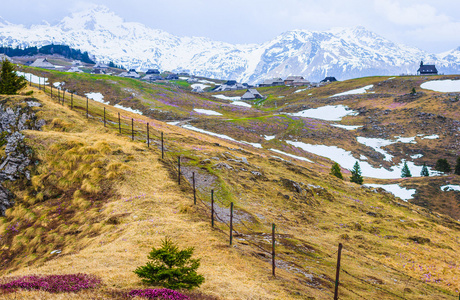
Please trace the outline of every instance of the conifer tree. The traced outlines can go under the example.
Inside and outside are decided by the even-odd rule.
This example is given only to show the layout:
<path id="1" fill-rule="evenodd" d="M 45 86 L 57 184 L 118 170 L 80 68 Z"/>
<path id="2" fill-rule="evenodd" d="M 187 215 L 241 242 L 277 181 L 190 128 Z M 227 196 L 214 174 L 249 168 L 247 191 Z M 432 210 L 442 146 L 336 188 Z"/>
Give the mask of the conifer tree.
<path id="1" fill-rule="evenodd" d="M 2 65 L 0 73 L 0 94 L 11 95 L 16 94 L 20 90 L 24 88 L 27 84 L 27 80 L 22 76 L 17 75 L 13 64 L 9 60 L 5 59 L 1 62 Z"/>
<path id="2" fill-rule="evenodd" d="M 402 169 L 401 177 L 403 178 L 412 177 L 411 173 L 407 165 L 407 162 L 404 162 L 404 165 Z"/>
<path id="3" fill-rule="evenodd" d="M 339 164 L 335 162 L 333 165 L 332 165 L 330 174 L 337 177 L 338 178 L 343 179 L 343 176 L 341 172 Z"/>
<path id="4" fill-rule="evenodd" d="M 454 172 L 454 174 L 459 175 L 460 175 L 460 155 L 458 158 L 457 156 L 456 164 Z"/>
<path id="5" fill-rule="evenodd" d="M 435 170 L 446 173 L 450 172 L 451 170 L 450 164 L 448 163 L 447 159 L 438 159 L 435 166 Z"/>
<path id="6" fill-rule="evenodd" d="M 352 175 L 350 181 L 361 185 L 363 182 L 363 178 L 361 174 L 361 170 L 358 161 L 356 161 L 351 172 Z"/>
<path id="7" fill-rule="evenodd" d="M 421 169 L 421 174 L 419 175 L 427 177 L 429 176 L 429 172 L 427 167 L 426 164 L 423 164 L 422 171 Z"/>
<path id="8" fill-rule="evenodd" d="M 169 238 L 165 238 L 162 242 L 162 247 L 157 249 L 154 246 L 148 256 L 150 260 L 145 266 L 138 267 L 134 272 L 141 278 L 144 283 L 163 286 L 166 288 L 175 289 L 191 289 L 200 285 L 205 281 L 204 277 L 196 273 L 196 271 L 200 264 L 200 259 L 191 259 L 194 249 L 193 247 L 182 250 L 179 250 L 178 246 L 174 243 Z"/>

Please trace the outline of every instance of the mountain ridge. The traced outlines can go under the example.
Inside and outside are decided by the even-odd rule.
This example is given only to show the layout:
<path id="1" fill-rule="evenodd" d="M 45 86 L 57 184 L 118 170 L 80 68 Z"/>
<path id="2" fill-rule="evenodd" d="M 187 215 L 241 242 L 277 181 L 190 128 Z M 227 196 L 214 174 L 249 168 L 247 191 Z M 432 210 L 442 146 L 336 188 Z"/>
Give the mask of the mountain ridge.
<path id="1" fill-rule="evenodd" d="M 398 75 L 402 73 L 414 74 L 421 60 L 430 63 L 435 63 L 441 73 L 458 73 L 460 69 L 460 52 L 458 48 L 439 54 L 432 54 L 414 47 L 394 43 L 360 26 L 352 28 L 336 28 L 326 31 L 314 31 L 299 29 L 284 32 L 271 40 L 260 44 L 232 44 L 203 37 L 179 37 L 159 29 L 153 29 L 136 22 L 126 22 L 105 6 L 96 6 L 87 10 L 74 13 L 65 17 L 55 25 L 33 25 L 27 28 L 22 25 L 14 25 L 0 18 L 0 38 L 6 46 L 20 47 L 41 46 L 48 44 L 64 44 L 93 54 L 96 60 L 107 62 L 112 61 L 118 65 L 143 71 L 152 68 L 177 72 L 186 71 L 202 76 L 225 79 L 234 79 L 254 84 L 268 78 L 301 75 L 312 81 L 318 81 L 327 76 L 334 76 L 340 80 L 373 75 Z"/>

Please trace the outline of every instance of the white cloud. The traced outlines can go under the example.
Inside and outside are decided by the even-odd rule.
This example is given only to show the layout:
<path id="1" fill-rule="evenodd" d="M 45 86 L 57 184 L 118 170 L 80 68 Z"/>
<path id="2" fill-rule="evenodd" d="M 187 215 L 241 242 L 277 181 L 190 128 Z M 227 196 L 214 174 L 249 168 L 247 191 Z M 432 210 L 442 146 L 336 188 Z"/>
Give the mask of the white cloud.
<path id="1" fill-rule="evenodd" d="M 436 8 L 428 4 L 419 3 L 411 5 L 403 6 L 400 1 L 388 0 L 375 0 L 374 2 L 376 11 L 384 15 L 390 22 L 401 25 L 418 26 L 424 26 L 436 24 L 450 23 L 450 17 L 444 14 L 438 14 Z"/>

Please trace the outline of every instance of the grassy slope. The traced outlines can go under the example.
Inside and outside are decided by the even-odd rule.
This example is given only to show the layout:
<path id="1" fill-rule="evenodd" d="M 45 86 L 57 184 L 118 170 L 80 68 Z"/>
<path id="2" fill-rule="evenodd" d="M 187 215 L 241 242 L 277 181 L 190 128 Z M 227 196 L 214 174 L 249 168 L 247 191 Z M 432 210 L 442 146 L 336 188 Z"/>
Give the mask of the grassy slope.
<path id="1" fill-rule="evenodd" d="M 335 253 L 338 241 L 344 243 L 344 269 L 355 277 L 345 274 L 341 276 L 344 287 L 366 297 L 392 298 L 388 291 L 413 299 L 448 299 L 443 293 L 419 281 L 428 273 L 440 281 L 436 283 L 437 287 L 452 291 L 458 286 L 459 270 L 455 258 L 459 248 L 458 231 L 459 225 L 451 219 L 400 201 L 386 193 L 379 194 L 333 178 L 320 171 L 322 166 L 295 161 L 291 163 L 271 158 L 271 153 L 221 140 L 158 123 L 184 159 L 184 175 L 189 178 L 191 170 L 198 174 L 200 193 L 207 199 L 211 188 L 215 189 L 219 206 L 224 208 L 232 201 L 236 204 L 236 216 L 240 216 L 251 230 L 236 221 L 236 230 L 244 233 L 233 248 L 227 248 L 225 236 L 210 229 L 202 214 L 191 205 L 190 190 L 179 190 L 167 171 L 158 161 L 158 152 L 144 151 L 146 147 L 139 143 L 133 143 L 93 123 L 86 124 L 85 120 L 40 96 L 45 105 L 45 119 L 59 118 L 69 124 L 77 123 L 82 125 L 63 134 L 54 130 L 41 133 L 29 133 L 32 141 L 79 139 L 90 145 L 106 140 L 114 150 L 121 149 L 125 154 L 120 160 L 128 165 L 129 171 L 114 186 L 113 195 L 105 204 L 94 236 L 75 241 L 81 248 L 64 247 L 63 254 L 47 262 L 39 262 L 12 272 L 17 275 L 36 272 L 47 273 L 59 273 L 68 269 L 92 273 L 102 276 L 108 287 L 125 288 L 137 287 L 138 282 L 131 270 L 144 262 L 148 249 L 167 234 L 184 246 L 196 246 L 196 255 L 203 258 L 201 270 L 207 279 L 201 290 L 228 299 L 280 299 L 314 297 L 320 299 L 331 296 L 334 273 Z M 270 277 L 269 256 L 244 240 L 248 240 L 262 248 L 269 250 L 267 235 L 272 223 L 276 223 L 279 255 L 277 280 Z M 107 220 L 115 214 L 120 218 L 120 225 L 107 225 Z M 343 298 L 356 298 L 351 292 L 342 289 Z M 290 179 L 301 185 L 301 192 L 295 190 Z M 232 169 L 221 168 L 220 161 L 228 164 Z M 242 156 L 246 157 L 249 164 L 240 161 Z M 401 274 L 381 264 L 382 263 L 405 274 Z"/>

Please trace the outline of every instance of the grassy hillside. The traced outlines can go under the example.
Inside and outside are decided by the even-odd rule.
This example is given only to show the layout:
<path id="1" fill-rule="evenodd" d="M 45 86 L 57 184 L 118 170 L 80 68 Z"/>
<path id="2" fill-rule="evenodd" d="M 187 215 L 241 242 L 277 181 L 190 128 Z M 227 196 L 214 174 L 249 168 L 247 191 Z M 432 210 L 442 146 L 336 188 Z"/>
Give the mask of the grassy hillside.
<path id="1" fill-rule="evenodd" d="M 425 91 L 423 96 L 407 104 L 393 101 L 418 79 L 398 78 L 402 85 L 381 89 L 378 84 L 390 79 L 368 78 L 334 84 L 297 93 L 288 88 L 265 88 L 260 91 L 269 96 L 266 101 L 240 115 L 216 98 L 195 95 L 180 89 L 103 76 L 69 75 L 53 72 L 46 75 L 84 92 L 101 92 L 112 104 L 126 87 L 139 95 L 137 101 L 117 102 L 144 111 L 141 105 L 157 105 L 165 99 L 176 101 L 161 108 L 165 111 L 169 108 L 182 119 L 194 107 L 208 105 L 224 115 L 219 117 L 193 115 L 193 125 L 248 142 L 263 144 L 261 149 L 173 126 L 142 116 L 107 106 L 109 122 L 105 128 L 101 118 L 104 104 L 90 102 L 90 117 L 85 119 L 83 98 L 73 97 L 78 111 L 70 110 L 68 97 L 64 106 L 34 88 L 34 97 L 43 104 L 40 115 L 47 123 L 43 131 L 27 131 L 27 138 L 37 163 L 30 182 L 10 182 L 9 187 L 17 197 L 17 203 L 2 220 L 1 235 L 2 276 L 34 274 L 90 273 L 102 277 L 105 286 L 79 296 L 107 298 L 115 290 L 126 290 L 143 287 L 133 270 L 146 262 L 146 255 L 152 246 L 158 246 L 162 238 L 169 236 L 181 246 L 195 246 L 195 255 L 202 258 L 200 271 L 207 279 L 198 292 L 221 299 L 319 299 L 332 298 L 338 242 L 343 244 L 340 294 L 342 299 L 451 299 L 458 297 L 460 268 L 456 259 L 460 246 L 459 234 L 460 224 L 450 217 L 401 200 L 384 191 L 364 187 L 329 176 L 330 160 L 304 152 L 283 142 L 284 138 L 328 143 L 335 139 L 345 149 L 361 148 L 366 155 L 372 150 L 350 141 L 357 133 L 332 127 L 327 121 L 302 120 L 283 115 L 273 115 L 272 110 L 289 111 L 295 107 L 315 107 L 326 104 L 345 104 L 354 109 L 362 107 L 373 113 L 343 118 L 343 124 L 370 123 L 375 116 L 381 116 L 382 122 L 407 118 L 410 106 L 441 115 L 445 102 L 429 103 L 438 94 Z M 433 188 L 446 181 L 443 177 L 390 180 L 435 195 Z M 374 83 L 376 95 L 328 98 L 331 94 Z M 233 246 L 228 245 L 229 206 L 232 201 L 235 206 L 235 237 Z M 276 277 L 271 276 L 271 225 L 276 223 Z M 417 145 L 423 147 L 426 161 L 434 159 L 436 145 L 421 139 Z M 270 147 L 312 159 L 314 163 L 293 159 L 287 156 L 275 157 Z M 214 191 L 217 218 L 214 230 L 210 225 L 210 190 Z M 42 292 L 22 292 L 21 296 L 56 299 L 67 295 L 43 296 Z M 112 122 L 119 111 L 125 118 L 122 134 L 117 133 L 117 124 Z M 194 206 L 191 185 L 193 171 L 197 182 L 198 204 Z M 167 151 L 165 159 L 161 159 L 160 131 L 164 133 Z M 181 156 L 182 184 L 178 186 L 175 165 Z M 413 145 L 392 151 L 397 159 L 403 158 Z M 146 147 L 146 122 L 151 126 L 152 147 Z M 136 135 L 133 142 L 129 133 L 129 118 L 134 118 Z M 261 135 L 277 135 L 277 141 L 261 139 Z M 459 202 L 451 201 L 438 209 L 452 208 Z M 415 124 L 405 129 L 410 134 L 418 133 Z M 22 95 L 8 99 L 13 103 L 24 101 Z M 166 96 L 146 96 L 154 90 Z M 445 133 L 446 140 L 454 142 L 456 137 Z M 275 108 L 270 99 L 282 99 Z M 390 136 L 399 133 L 384 126 Z M 454 184 L 460 181 L 453 175 L 448 179 Z M 376 165 L 382 158 L 370 156 Z M 428 125 L 424 134 L 433 133 Z M 442 124 L 435 118 L 432 124 Z M 54 250 L 62 250 L 57 254 L 50 254 Z M 380 113 L 389 108 L 389 114 Z"/>

